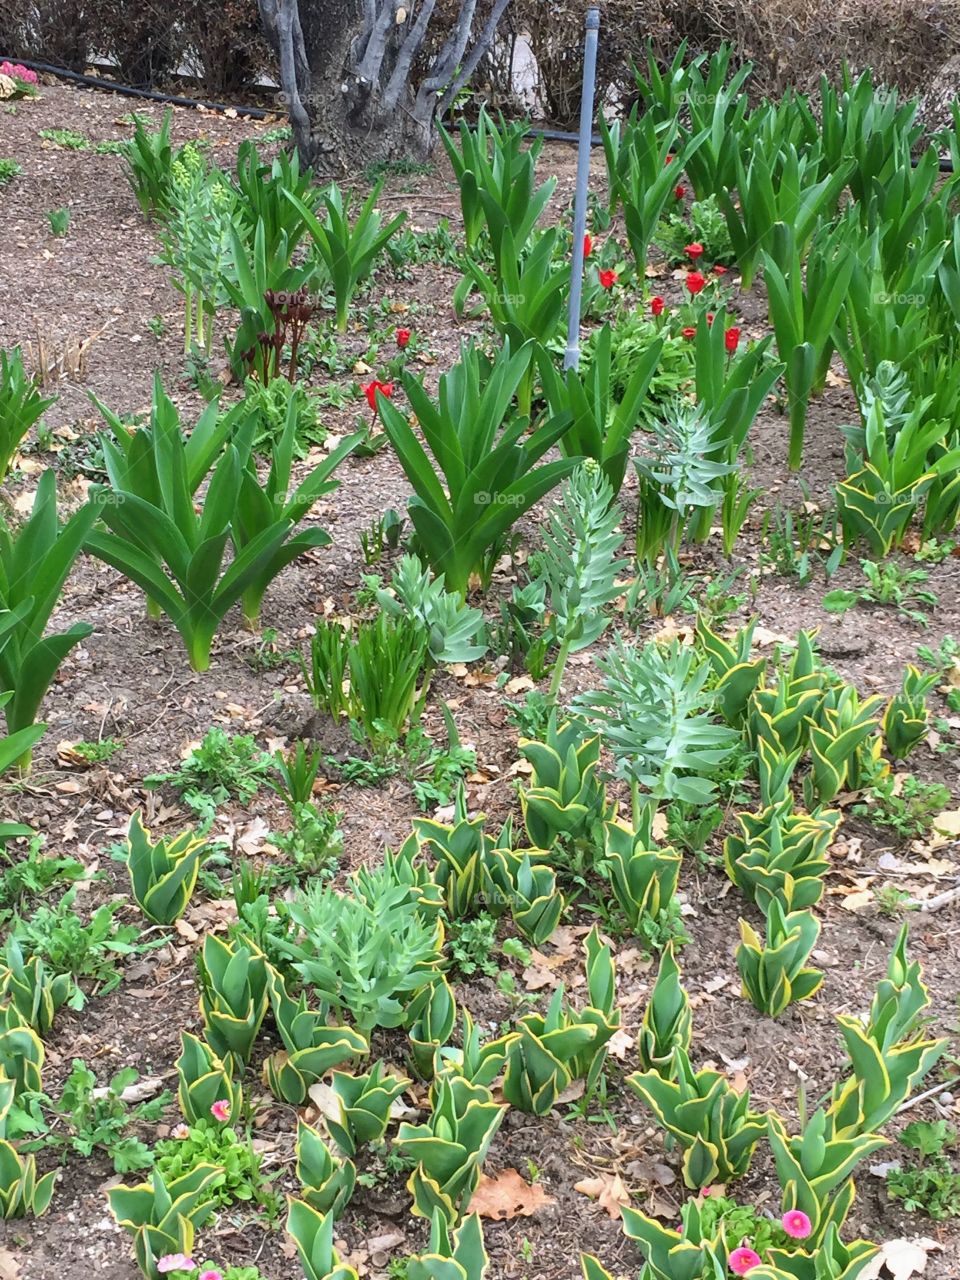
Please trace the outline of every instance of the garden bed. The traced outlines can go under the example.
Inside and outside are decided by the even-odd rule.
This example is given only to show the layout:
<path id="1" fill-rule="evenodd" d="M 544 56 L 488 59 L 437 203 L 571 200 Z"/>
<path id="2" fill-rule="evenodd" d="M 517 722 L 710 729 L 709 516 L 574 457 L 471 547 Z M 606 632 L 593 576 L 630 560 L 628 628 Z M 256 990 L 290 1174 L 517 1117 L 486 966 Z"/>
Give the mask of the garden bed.
<path id="1" fill-rule="evenodd" d="M 193 819 L 168 788 L 144 788 L 144 778 L 171 770 L 212 725 L 253 736 L 268 751 L 307 736 L 340 761 L 355 750 L 347 732 L 315 713 L 296 665 L 273 658 L 304 647 L 316 618 L 354 613 L 364 573 L 390 574 L 391 553 L 372 569 L 363 563 L 358 536 L 389 507 L 401 510 L 411 490 L 390 448 L 339 467 L 340 488 L 320 501 L 311 518 L 329 531 L 333 543 L 294 562 L 268 590 L 262 620 L 270 641 L 243 629 L 235 610 L 218 636 L 209 672 L 192 673 L 170 624 L 145 619 L 142 593 L 100 560 L 80 558 L 55 616 L 59 627 L 87 620 L 95 632 L 69 655 L 41 710 L 47 726 L 28 782 L 3 786 L 4 817 L 30 824 L 45 836 L 47 850 L 77 858 L 98 877 L 83 884 L 78 900 L 84 912 L 130 889 L 125 870 L 109 853 L 140 806 L 150 827 L 174 835 Z M 130 137 L 125 100 L 46 85 L 40 98 L 3 117 L 1 153 L 16 158 L 24 173 L 0 191 L 0 347 L 91 338 L 81 376 L 55 383 L 59 401 L 46 414 L 52 449 L 25 453 L 8 489 L 21 513 L 43 465 L 56 466 L 67 510 L 84 500 L 89 444 L 100 423 L 90 392 L 120 415 L 147 411 L 155 369 L 189 424 L 204 401 L 184 377 L 180 301 L 115 155 L 43 143 L 39 130 L 71 128 L 95 143 Z M 849 812 L 858 797 L 842 796 L 845 820 L 832 850 L 816 961 L 827 977 L 818 997 L 770 1021 L 741 997 L 734 956 L 743 901 L 718 866 L 687 856 L 680 877 L 689 942 L 678 955 L 693 1010 L 693 1055 L 750 1088 L 753 1105 L 795 1119 L 798 1080 L 815 1099 L 838 1079 L 844 1061 L 833 1015 L 866 1011 L 904 917 L 910 919 L 910 954 L 922 962 L 937 1034 L 955 1035 L 960 966 L 957 904 L 935 913 L 903 915 L 895 890 L 924 898 L 958 883 L 960 860 L 953 840 L 908 840 Z M 624 1036 L 608 1067 L 606 1098 L 578 1117 L 575 1099 L 542 1118 L 510 1110 L 485 1162 L 489 1177 L 512 1167 L 541 1185 L 547 1201 L 531 1215 L 483 1223 L 492 1279 L 576 1280 L 581 1250 L 597 1255 L 613 1276 L 636 1275 L 641 1258 L 621 1227 L 575 1185 L 619 1175 L 634 1207 L 675 1218 L 685 1193 L 660 1131 L 622 1078 L 636 1067 L 633 1045 L 657 964 L 627 935 L 614 943 Z M 823 658 L 864 694 L 894 692 L 918 648 L 960 633 L 960 557 L 923 565 L 938 599 L 925 630 L 888 607 L 863 605 L 839 619 L 822 607 L 824 592 L 861 583 L 856 555 L 827 584 L 819 567 L 805 587 L 762 556 L 765 512 L 826 510 L 844 470 L 840 425 L 856 421 L 856 400 L 840 375 L 811 409 L 803 471 L 786 473 L 786 421 L 770 405 L 752 428 L 753 482 L 764 492 L 727 563 L 715 538 L 685 554 L 684 565 L 704 584 L 739 569 L 733 594 L 755 577 L 755 592 L 724 625 L 758 616 L 762 646 L 817 626 Z M 45 1090 L 56 1095 L 75 1057 L 86 1059 L 101 1081 L 128 1066 L 174 1090 L 181 1028 L 199 1033 L 194 957 L 205 933 L 225 928 L 233 910 L 228 873 L 221 901 L 199 891 L 178 928 L 144 935 L 158 946 L 122 960 L 123 982 L 78 1012 L 63 1009 L 46 1038 Z M 87 1276 L 134 1280 L 130 1241 L 109 1215 L 103 1189 L 117 1179 L 108 1160 L 96 1153 L 89 1160 L 70 1155 L 45 1216 L 0 1225 L 0 1276 L 34 1280 Z M 423 724 L 442 741 L 444 704 L 477 757 L 466 786 L 469 806 L 498 822 L 519 811 L 515 788 L 517 751 L 506 703 L 530 686 L 522 677 L 500 688 L 494 661 L 437 676 Z M 475 325 L 457 318 L 451 300 L 460 273 L 446 264 L 412 262 L 406 280 L 380 269 L 363 304 L 389 303 L 419 338 L 413 366 L 433 387 Z M 497 957 L 514 971 L 518 997 L 507 997 L 491 975 L 454 978 L 456 996 L 489 1031 L 564 983 L 575 999 L 584 988 L 582 941 L 595 918 L 581 906 L 527 965 Z M 404 1175 L 360 1187 L 335 1231 L 345 1258 L 370 1280 L 391 1276 L 387 1260 L 425 1248 L 427 1224 L 410 1216 Z M 397 776 L 373 788 L 343 783 L 332 765 L 319 799 L 342 814 L 342 876 L 400 846 L 419 810 L 409 783 Z M 888 1199 L 882 1179 L 860 1169 L 851 1234 L 878 1241 L 923 1234 L 938 1241 L 923 1275 L 949 1280 L 960 1272 L 960 1239 L 954 1222 L 936 1224 Z M 196 1255 L 258 1267 L 267 1280 L 298 1280 L 301 1273 L 278 1223 L 236 1204 L 203 1231 Z M 387 213 L 406 211 L 414 227 L 461 226 L 456 187 L 444 161 L 428 174 L 390 175 L 381 203 Z M 256 1142 L 278 1190 L 293 1192 L 294 1111 L 258 1085 L 263 1043 L 248 1075 Z M 283 804 L 263 787 L 250 802 L 221 805 L 213 830 L 231 843 L 234 861 L 267 859 L 268 833 L 283 826 Z M 911 757 L 908 769 L 925 783 L 942 782 L 960 806 L 960 718 L 936 696 L 947 729 Z M 208 138 L 216 164 L 230 168 L 238 143 L 267 129 L 220 116 L 176 110 L 173 139 Z M 318 368 L 310 383 L 341 382 L 346 405 L 323 409 L 323 424 L 336 436 L 348 435 L 366 405 L 350 389 L 371 374 L 348 371 L 328 380 Z M 736 1196 L 776 1212 L 780 1196 L 764 1144 Z M 575 152 L 549 144 L 538 167 L 560 179 L 552 207 L 559 218 L 572 193 Z M 910 1119 L 960 1121 L 960 1096 L 951 1088 L 890 1125 L 890 1137 Z M 599 682 L 594 659 L 609 644 L 610 633 L 567 667 L 564 698 Z M 110 740 L 123 744 L 111 759 L 78 769 L 63 744 Z M 766 332 L 757 286 L 738 308 L 747 337 Z M 404 1036 L 378 1031 L 373 1052 L 403 1070 Z M 520 523 L 519 558 L 535 549 L 546 500 Z M 368 339 L 358 313 L 338 349 L 362 362 Z M 497 569 L 485 609 L 508 594 L 516 567 L 507 558 Z M 638 628 L 640 639 L 693 624 L 682 612 L 669 621 L 652 616 Z M 175 1104 L 140 1133 L 147 1143 L 167 1135 L 179 1118 Z M 683 272 L 653 276 L 669 304 L 680 298 Z M 71 212 L 66 236 L 51 236 L 45 212 L 62 206 Z M 628 475 L 621 497 L 628 531 L 635 518 L 636 476 Z M 707 849 L 714 855 L 734 824 L 730 815 Z M 119 914 L 126 923 L 142 923 L 129 901 Z M 594 185 L 602 188 L 602 156 L 596 154 Z M 426 1089 L 418 1085 L 407 1104 L 423 1103 Z M 225 403 L 240 393 L 228 382 Z"/>

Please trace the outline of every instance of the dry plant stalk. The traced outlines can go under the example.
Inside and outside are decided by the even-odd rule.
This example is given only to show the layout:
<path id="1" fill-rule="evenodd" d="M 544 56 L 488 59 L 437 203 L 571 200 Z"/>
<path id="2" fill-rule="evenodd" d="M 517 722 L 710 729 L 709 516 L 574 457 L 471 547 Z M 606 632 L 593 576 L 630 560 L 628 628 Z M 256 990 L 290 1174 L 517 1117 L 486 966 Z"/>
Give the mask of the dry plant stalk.
<path id="1" fill-rule="evenodd" d="M 40 386 L 45 388 L 65 377 L 74 382 L 82 381 L 85 376 L 87 353 L 92 345 L 114 321 L 112 317 L 98 330 L 84 338 L 74 332 L 61 340 L 43 335 L 38 327 L 36 343 L 28 339 L 24 345 L 25 366 L 32 372 Z"/>

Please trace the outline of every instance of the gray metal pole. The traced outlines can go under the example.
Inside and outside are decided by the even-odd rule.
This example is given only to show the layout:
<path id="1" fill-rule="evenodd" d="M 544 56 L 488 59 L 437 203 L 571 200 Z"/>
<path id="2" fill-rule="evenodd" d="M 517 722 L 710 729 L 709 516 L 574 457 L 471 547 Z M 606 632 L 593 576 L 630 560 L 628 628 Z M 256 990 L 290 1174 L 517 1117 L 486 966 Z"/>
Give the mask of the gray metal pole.
<path id="1" fill-rule="evenodd" d="M 578 368 L 580 354 L 579 345 L 581 304 L 589 172 L 593 129 L 593 107 L 598 37 L 600 18 L 599 7 L 590 7 L 586 13 L 583 75 L 574 214 L 573 245 L 569 307 L 567 344 L 564 359 L 564 369 Z"/>

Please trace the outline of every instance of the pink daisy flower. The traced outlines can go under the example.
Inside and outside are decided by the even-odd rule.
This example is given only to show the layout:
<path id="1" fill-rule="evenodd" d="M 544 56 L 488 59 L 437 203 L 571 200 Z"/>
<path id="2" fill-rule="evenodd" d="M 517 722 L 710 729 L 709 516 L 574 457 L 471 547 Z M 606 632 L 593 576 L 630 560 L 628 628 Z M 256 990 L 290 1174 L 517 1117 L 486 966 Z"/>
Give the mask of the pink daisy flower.
<path id="1" fill-rule="evenodd" d="M 741 1245 L 730 1254 L 729 1263 L 730 1270 L 735 1274 L 741 1276 L 745 1275 L 754 1268 L 761 1265 L 762 1260 L 755 1250 Z"/>
<path id="2" fill-rule="evenodd" d="M 784 1231 L 793 1239 L 805 1239 L 812 1233 L 812 1223 L 807 1214 L 797 1208 L 784 1213 L 781 1220 Z"/>

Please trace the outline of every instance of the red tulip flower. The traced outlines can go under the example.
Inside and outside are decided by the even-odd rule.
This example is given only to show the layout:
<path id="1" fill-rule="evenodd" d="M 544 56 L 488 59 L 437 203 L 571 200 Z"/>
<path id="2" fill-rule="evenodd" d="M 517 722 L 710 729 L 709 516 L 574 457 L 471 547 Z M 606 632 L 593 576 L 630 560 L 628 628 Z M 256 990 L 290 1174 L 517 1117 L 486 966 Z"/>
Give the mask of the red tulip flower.
<path id="1" fill-rule="evenodd" d="M 697 331 L 695 327 L 689 326 L 682 329 L 682 336 L 687 340 L 692 340 L 696 337 Z"/>
<path id="2" fill-rule="evenodd" d="M 612 289 L 618 278 L 617 273 L 612 270 L 599 270 L 598 275 L 599 283 L 603 289 L 608 290 Z"/>
<path id="3" fill-rule="evenodd" d="M 655 296 L 651 301 L 650 308 L 651 312 L 654 317 L 658 317 L 664 312 L 666 304 L 664 298 L 660 296 Z"/>
<path id="4" fill-rule="evenodd" d="M 583 241 L 583 255 L 584 259 L 588 258 L 592 251 L 592 239 L 589 233 L 585 233 Z"/>
<path id="5" fill-rule="evenodd" d="M 725 332 L 725 347 L 728 353 L 732 353 L 736 352 L 740 341 L 741 331 L 739 327 L 732 327 Z"/>
<path id="6" fill-rule="evenodd" d="M 665 158 L 665 166 L 672 164 L 675 157 L 672 153 L 668 153 Z"/>
<path id="7" fill-rule="evenodd" d="M 707 313 L 707 320 L 708 326 L 712 326 L 715 317 L 713 313 Z"/>
<path id="8" fill-rule="evenodd" d="M 391 398 L 393 390 L 393 382 L 385 383 L 375 379 L 362 387 L 365 394 L 368 404 L 372 412 L 376 415 L 377 409 L 377 395 L 378 391 L 387 398 Z"/>
<path id="9" fill-rule="evenodd" d="M 721 264 L 718 264 L 713 267 L 713 275 L 722 276 L 728 273 L 729 268 Z"/>
<path id="10" fill-rule="evenodd" d="M 396 344 L 402 351 L 408 344 L 411 337 L 411 330 L 407 328 L 397 328 L 395 334 Z"/>
<path id="11" fill-rule="evenodd" d="M 695 296 L 703 290 L 706 284 L 706 279 L 699 271 L 692 271 L 687 274 L 685 283 L 686 287 L 690 294 Z"/>
<path id="12" fill-rule="evenodd" d="M 674 194 L 678 200 L 682 200 L 685 196 L 686 192 L 686 188 L 682 185 L 678 185 L 675 187 Z"/>
<path id="13" fill-rule="evenodd" d="M 685 246 L 684 253 L 695 263 L 704 254 L 704 246 L 698 242 L 694 242 Z"/>

